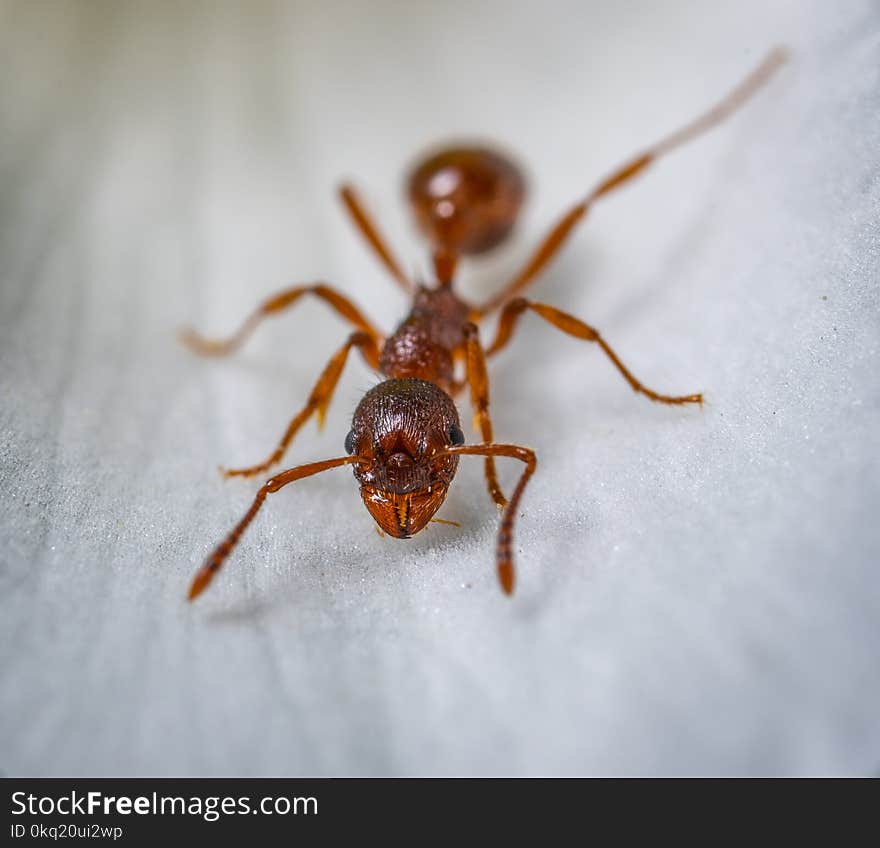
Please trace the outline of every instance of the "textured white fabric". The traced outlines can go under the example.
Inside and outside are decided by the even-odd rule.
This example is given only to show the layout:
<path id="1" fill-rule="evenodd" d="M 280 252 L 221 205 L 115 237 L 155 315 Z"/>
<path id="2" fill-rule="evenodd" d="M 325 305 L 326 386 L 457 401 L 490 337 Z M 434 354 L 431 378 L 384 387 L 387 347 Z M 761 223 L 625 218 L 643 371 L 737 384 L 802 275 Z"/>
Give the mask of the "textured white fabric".
<path id="1" fill-rule="evenodd" d="M 11 774 L 769 774 L 874 773 L 880 764 L 880 593 L 878 585 L 878 221 L 880 217 L 880 17 L 876 2 L 584 2 L 372 3 L 209 4 L 0 3 L 0 563 L 0 768 Z M 198 360 L 176 343 L 175 328 L 190 321 L 212 335 L 227 332 L 264 296 L 292 281 L 329 280 L 389 331 L 407 306 L 345 220 L 332 191 L 342 178 L 355 178 L 408 267 L 427 266 L 400 195 L 401 174 L 422 148 L 451 137 L 497 139 L 528 165 L 532 194 L 515 245 L 461 271 L 464 292 L 485 297 L 518 267 L 550 222 L 611 168 L 717 100 L 779 42 L 793 49 L 792 61 L 740 115 L 602 203 L 532 294 L 596 325 L 640 378 L 661 392 L 706 391 L 705 409 L 667 409 L 634 395 L 599 352 L 526 316 L 519 337 L 490 369 L 497 438 L 534 446 L 540 460 L 517 526 L 518 594 L 508 601 L 496 587 L 493 552 L 498 517 L 483 488 L 480 461 L 464 461 L 442 516 L 463 527 L 433 526 L 407 543 L 378 537 L 345 468 L 274 494 L 212 589 L 193 607 L 183 597 L 198 563 L 250 504 L 257 482 L 221 481 L 215 467 L 254 463 L 269 451 L 347 329 L 316 302 L 268 323 L 235 358 Z M 354 360 L 341 383 L 323 435 L 307 426 L 286 464 L 340 455 L 352 408 L 376 377 Z M 520 469 L 501 466 L 508 489 Z"/>

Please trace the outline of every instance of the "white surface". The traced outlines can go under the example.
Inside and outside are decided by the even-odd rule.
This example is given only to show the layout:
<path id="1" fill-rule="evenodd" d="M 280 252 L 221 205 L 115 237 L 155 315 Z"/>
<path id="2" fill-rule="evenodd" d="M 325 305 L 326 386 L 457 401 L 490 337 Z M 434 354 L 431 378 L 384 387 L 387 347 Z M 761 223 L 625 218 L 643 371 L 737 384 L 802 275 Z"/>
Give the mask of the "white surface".
<path id="1" fill-rule="evenodd" d="M 350 4 L 249 5 L 0 3 L 0 555 L 2 559 L 0 769 L 11 774 L 443 774 L 872 773 L 880 764 L 880 593 L 878 589 L 878 255 L 880 115 L 880 15 L 874 2 L 646 3 L 623 3 Z M 250 503 L 256 482 L 221 482 L 215 468 L 262 459 L 347 329 L 314 303 L 265 326 L 241 354 L 227 361 L 197 360 L 175 343 L 174 328 L 190 321 L 211 334 L 227 331 L 262 297 L 289 281 L 331 280 L 389 330 L 406 306 L 343 218 L 332 191 L 342 177 L 356 178 L 408 265 L 426 262 L 399 198 L 401 174 L 422 147 L 457 135 L 497 138 L 528 163 L 534 192 L 516 244 L 497 258 L 464 270 L 463 289 L 486 295 L 522 261 L 548 223 L 610 168 L 719 98 L 777 42 L 791 46 L 794 60 L 742 114 L 601 205 L 533 294 L 597 325 L 639 377 L 657 390 L 708 392 L 704 411 L 660 408 L 634 395 L 598 352 L 525 318 L 522 335 L 491 369 L 498 437 L 534 446 L 541 460 L 518 523 L 519 594 L 507 601 L 494 582 L 496 514 L 482 487 L 479 461 L 464 462 L 442 517 L 462 521 L 462 530 L 435 525 L 408 543 L 378 538 L 347 469 L 328 473 L 274 495 L 213 588 L 192 608 L 182 600 L 195 567 Z M 289 455 L 289 464 L 340 454 L 352 408 L 374 378 L 358 361 L 343 378 L 324 435 L 308 427 Z"/>

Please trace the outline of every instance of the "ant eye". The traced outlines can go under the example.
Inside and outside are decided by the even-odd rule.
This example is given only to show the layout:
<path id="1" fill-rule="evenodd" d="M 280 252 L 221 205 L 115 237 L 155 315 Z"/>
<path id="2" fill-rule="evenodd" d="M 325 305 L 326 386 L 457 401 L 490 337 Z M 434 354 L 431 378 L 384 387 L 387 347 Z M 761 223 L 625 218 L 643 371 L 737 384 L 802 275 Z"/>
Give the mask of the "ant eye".
<path id="1" fill-rule="evenodd" d="M 449 429 L 448 433 L 450 442 L 453 446 L 462 446 L 465 442 L 465 437 L 463 431 L 456 425 L 452 425 Z"/>
<path id="2" fill-rule="evenodd" d="M 355 445 L 355 435 L 353 430 L 350 430 L 346 436 L 344 445 L 346 453 L 350 455 L 354 453 Z"/>

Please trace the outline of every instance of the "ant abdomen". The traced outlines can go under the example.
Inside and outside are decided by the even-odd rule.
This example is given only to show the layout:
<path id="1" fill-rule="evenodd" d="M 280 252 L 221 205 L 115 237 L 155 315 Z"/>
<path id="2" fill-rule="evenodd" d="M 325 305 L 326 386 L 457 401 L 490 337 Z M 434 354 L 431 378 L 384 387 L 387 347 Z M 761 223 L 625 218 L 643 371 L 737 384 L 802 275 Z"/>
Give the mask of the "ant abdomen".
<path id="1" fill-rule="evenodd" d="M 428 156 L 411 171 L 407 183 L 408 196 L 418 225 L 435 250 L 454 255 L 471 255 L 483 253 L 503 242 L 514 228 L 525 194 L 525 181 L 519 168 L 507 157 L 487 148 L 477 147 L 448 147 Z"/>

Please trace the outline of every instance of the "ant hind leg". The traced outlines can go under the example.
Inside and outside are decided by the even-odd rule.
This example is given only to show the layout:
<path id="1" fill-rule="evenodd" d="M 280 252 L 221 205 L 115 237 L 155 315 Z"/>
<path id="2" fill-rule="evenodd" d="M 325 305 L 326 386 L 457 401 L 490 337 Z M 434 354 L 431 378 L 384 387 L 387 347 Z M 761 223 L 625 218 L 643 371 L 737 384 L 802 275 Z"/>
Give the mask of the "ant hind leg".
<path id="1" fill-rule="evenodd" d="M 410 279 L 403 271 L 389 248 L 386 240 L 379 231 L 375 223 L 363 205 L 353 186 L 346 184 L 339 188 L 339 195 L 353 223 L 372 249 L 381 263 L 397 283 L 410 295 L 415 291 L 415 287 Z"/>
<path id="2" fill-rule="evenodd" d="M 480 315 L 488 315 L 524 289 L 535 280 L 561 249 L 576 226 L 585 216 L 595 201 L 625 184 L 643 172 L 646 168 L 665 155 L 722 122 L 748 100 L 772 75 L 786 59 L 786 52 L 779 47 L 770 52 L 760 65 L 721 101 L 697 118 L 623 164 L 595 186 L 582 201 L 575 205 L 562 217 L 545 237 L 519 274 L 498 293 L 479 309 Z"/>

